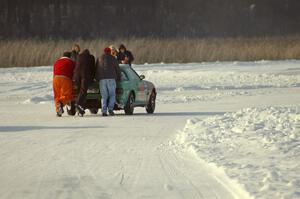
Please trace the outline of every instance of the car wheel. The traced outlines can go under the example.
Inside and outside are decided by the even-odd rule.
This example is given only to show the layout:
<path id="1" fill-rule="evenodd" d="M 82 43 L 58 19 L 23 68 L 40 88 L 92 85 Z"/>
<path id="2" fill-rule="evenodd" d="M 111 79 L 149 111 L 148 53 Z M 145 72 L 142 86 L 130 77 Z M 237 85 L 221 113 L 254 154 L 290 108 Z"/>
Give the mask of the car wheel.
<path id="1" fill-rule="evenodd" d="M 155 103 L 156 99 L 156 95 L 155 91 L 152 91 L 150 95 L 150 97 L 147 105 L 146 106 L 146 110 L 148 114 L 153 114 L 155 110 L 155 105 L 156 101 Z"/>
<path id="2" fill-rule="evenodd" d="M 97 108 L 93 108 L 88 110 L 91 112 L 89 113 L 93 114 L 97 114 L 99 109 Z"/>
<path id="3" fill-rule="evenodd" d="M 125 114 L 128 115 L 132 115 L 134 111 L 134 101 L 135 101 L 133 93 L 131 92 L 129 95 L 127 102 L 124 108 Z"/>

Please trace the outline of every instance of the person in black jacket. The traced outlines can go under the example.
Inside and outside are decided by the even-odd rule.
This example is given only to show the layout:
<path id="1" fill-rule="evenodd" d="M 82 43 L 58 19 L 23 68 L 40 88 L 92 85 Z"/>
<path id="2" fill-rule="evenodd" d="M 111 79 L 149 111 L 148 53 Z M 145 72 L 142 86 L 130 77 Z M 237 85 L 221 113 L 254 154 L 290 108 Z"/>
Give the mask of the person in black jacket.
<path id="1" fill-rule="evenodd" d="M 119 54 L 118 52 L 117 58 L 119 62 L 119 63 L 126 64 L 130 65 L 131 67 L 131 64 L 134 60 L 134 58 L 131 52 L 128 50 L 126 48 L 122 43 L 119 48 Z"/>
<path id="2" fill-rule="evenodd" d="M 95 60 L 94 56 L 90 54 L 89 50 L 85 49 L 82 53 L 78 55 L 74 72 L 74 80 L 77 85 L 79 92 L 76 102 L 76 108 L 78 112 L 79 115 L 82 116 L 85 114 L 85 105 L 88 87 L 93 80 L 95 76 Z"/>
<path id="3" fill-rule="evenodd" d="M 116 81 L 119 81 L 121 78 L 121 73 L 119 67 L 118 61 L 111 55 L 111 51 L 110 48 L 104 48 L 104 53 L 101 57 L 97 59 L 96 66 L 96 80 L 99 81 L 99 86 L 101 95 L 102 113 L 103 116 L 107 116 L 107 107 L 108 109 L 109 115 L 113 116 L 115 112 L 113 112 L 116 99 Z"/>

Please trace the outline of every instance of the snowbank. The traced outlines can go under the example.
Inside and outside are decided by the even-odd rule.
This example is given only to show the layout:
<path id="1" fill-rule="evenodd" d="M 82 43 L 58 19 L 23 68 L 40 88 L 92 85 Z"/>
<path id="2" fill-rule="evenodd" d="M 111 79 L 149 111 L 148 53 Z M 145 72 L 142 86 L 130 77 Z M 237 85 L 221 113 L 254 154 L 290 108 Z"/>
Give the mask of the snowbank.
<path id="1" fill-rule="evenodd" d="M 184 129 L 181 133 L 177 135 L 176 143 L 195 153 L 201 158 L 208 162 L 216 164 L 220 169 L 224 169 L 229 177 L 236 179 L 245 186 L 245 189 L 256 198 L 284 198 L 289 199 L 296 198 L 300 198 L 300 106 L 295 107 L 278 107 L 256 108 L 248 108 L 232 113 L 227 113 L 222 116 L 209 117 L 203 120 L 196 119 L 188 120 Z"/>

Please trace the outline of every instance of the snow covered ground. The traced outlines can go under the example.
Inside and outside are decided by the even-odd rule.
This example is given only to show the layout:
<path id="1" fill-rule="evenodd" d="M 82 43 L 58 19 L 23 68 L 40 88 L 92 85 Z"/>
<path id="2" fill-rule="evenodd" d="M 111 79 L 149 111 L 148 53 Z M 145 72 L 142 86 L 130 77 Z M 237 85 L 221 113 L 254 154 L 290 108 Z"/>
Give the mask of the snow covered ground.
<path id="1" fill-rule="evenodd" d="M 258 62 L 228 62 L 177 64 L 149 64 L 132 66 L 141 74 L 146 75 L 146 79 L 154 82 L 158 89 L 157 108 L 155 115 L 146 115 L 144 109 L 137 107 L 135 116 L 126 116 L 120 111 L 116 117 L 105 118 L 88 114 L 82 118 L 65 116 L 57 119 L 54 110 L 51 80 L 53 68 L 49 67 L 0 69 L 0 110 L 2 114 L 0 125 L 0 198 L 164 198 L 229 198 L 287 198 L 300 199 L 300 61 L 260 61 Z"/>

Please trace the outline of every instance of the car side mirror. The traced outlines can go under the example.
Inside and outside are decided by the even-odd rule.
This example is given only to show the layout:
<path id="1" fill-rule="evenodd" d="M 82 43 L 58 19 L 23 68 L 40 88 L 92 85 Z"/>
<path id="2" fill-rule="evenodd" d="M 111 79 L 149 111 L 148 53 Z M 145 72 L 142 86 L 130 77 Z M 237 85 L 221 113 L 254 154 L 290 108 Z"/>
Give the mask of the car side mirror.
<path id="1" fill-rule="evenodd" d="M 145 79 L 145 75 L 141 75 L 139 76 L 141 80 Z"/>

